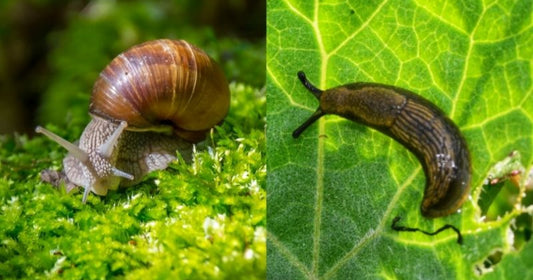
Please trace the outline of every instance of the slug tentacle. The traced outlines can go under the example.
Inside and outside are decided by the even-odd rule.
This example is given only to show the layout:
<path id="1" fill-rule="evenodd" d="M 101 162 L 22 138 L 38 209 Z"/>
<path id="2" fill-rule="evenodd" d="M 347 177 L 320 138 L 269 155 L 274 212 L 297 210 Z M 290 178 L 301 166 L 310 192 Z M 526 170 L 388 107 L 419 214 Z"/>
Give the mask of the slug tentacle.
<path id="1" fill-rule="evenodd" d="M 320 95 L 321 95 L 323 91 L 317 88 L 307 79 L 305 74 L 303 71 L 299 71 L 297 74 L 299 79 L 302 83 L 316 98 L 320 100 Z"/>
<path id="2" fill-rule="evenodd" d="M 320 101 L 319 107 L 314 114 L 293 132 L 293 137 L 297 137 L 308 127 L 322 116 L 328 114 L 334 114 L 369 126 L 391 137 L 409 149 L 421 161 L 426 177 L 426 186 L 423 200 L 421 206 L 421 211 L 424 216 L 430 218 L 450 215 L 459 209 L 469 194 L 471 169 L 469 154 L 466 143 L 456 125 L 437 107 L 427 100 L 407 90 L 392 86 L 374 83 L 356 83 L 345 85 L 322 91 L 313 86 L 306 78 L 304 73 L 300 71 L 298 76 L 303 85 Z"/>
<path id="3" fill-rule="evenodd" d="M 295 130 L 292 134 L 293 138 L 298 138 L 301 133 L 308 127 L 325 114 L 321 109 L 320 106 L 313 114 L 310 118 L 305 121 L 302 125 Z M 297 73 L 299 79 L 304 86 L 305 86 L 319 101 L 323 91 L 317 88 L 307 79 L 305 74 L 302 70 Z"/>
<path id="4" fill-rule="evenodd" d="M 292 133 L 293 138 L 298 138 L 301 133 L 308 127 L 311 125 L 321 117 L 325 114 L 324 113 L 320 108 L 316 110 L 311 117 L 304 122 L 301 126 L 294 130 L 293 135 Z"/>

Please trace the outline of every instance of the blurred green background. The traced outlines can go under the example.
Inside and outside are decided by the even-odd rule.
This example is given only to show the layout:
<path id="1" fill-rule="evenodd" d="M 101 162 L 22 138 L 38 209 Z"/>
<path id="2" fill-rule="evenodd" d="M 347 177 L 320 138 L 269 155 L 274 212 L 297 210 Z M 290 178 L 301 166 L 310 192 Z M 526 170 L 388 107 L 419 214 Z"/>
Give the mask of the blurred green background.
<path id="1" fill-rule="evenodd" d="M 32 134 L 35 125 L 53 123 L 61 126 L 70 125 L 82 127 L 90 120 L 87 111 L 92 86 L 99 73 L 117 54 L 138 43 L 157 38 L 183 39 L 203 49 L 222 65 L 229 81 L 236 81 L 262 88 L 265 81 L 265 1 L 241 0 L 108 1 L 104 0 L 86 1 L 18 0 L 1 0 L 0 8 L 0 134 L 23 133 Z"/>
<path id="2" fill-rule="evenodd" d="M 265 279 L 266 265 L 265 114 L 265 1 L 225 0 L 103 1 L 0 0 L 0 241 L 0 279 L 110 279 Z M 91 195 L 87 204 L 82 204 L 79 190 L 68 193 L 40 180 L 39 172 L 44 169 L 60 170 L 66 150 L 44 137 L 31 137 L 36 124 L 43 125 L 69 140 L 78 139 L 89 120 L 88 107 L 93 85 L 99 74 L 112 59 L 133 45 L 157 38 L 183 39 L 204 50 L 221 65 L 228 79 L 232 97 L 229 114 L 210 136 L 206 149 L 198 149 L 192 164 L 176 161 L 166 170 L 153 172 L 135 187 L 114 191 L 103 197 Z"/>

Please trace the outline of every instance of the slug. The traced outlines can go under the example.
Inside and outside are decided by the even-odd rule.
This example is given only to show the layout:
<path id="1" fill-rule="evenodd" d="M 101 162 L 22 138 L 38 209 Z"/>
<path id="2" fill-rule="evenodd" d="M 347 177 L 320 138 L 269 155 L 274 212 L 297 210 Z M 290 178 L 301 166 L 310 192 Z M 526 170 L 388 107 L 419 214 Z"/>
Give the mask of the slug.
<path id="1" fill-rule="evenodd" d="M 426 179 L 426 187 L 420 208 L 423 216 L 429 218 L 442 217 L 456 212 L 462 205 L 468 196 L 470 188 L 471 167 L 469 153 L 466 143 L 457 126 L 436 106 L 426 99 L 407 90 L 389 85 L 361 82 L 344 85 L 325 90 L 321 90 L 312 85 L 307 79 L 304 73 L 300 71 L 298 76 L 303 85 L 319 100 L 320 104 L 316 112 L 292 133 L 295 139 L 308 127 L 321 117 L 327 114 L 334 114 L 371 127 L 391 137 L 400 143 L 413 153 L 422 164 Z"/>

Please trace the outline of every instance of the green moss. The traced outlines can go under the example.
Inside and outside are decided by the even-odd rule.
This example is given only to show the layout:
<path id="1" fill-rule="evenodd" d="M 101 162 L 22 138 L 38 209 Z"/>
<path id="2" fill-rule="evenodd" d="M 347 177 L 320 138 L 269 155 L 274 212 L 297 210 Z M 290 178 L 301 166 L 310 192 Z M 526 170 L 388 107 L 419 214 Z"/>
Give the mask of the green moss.
<path id="1" fill-rule="evenodd" d="M 265 162 L 265 95 L 261 88 L 265 81 L 265 63 L 264 40 L 250 41 L 217 33 L 210 27 L 193 22 L 204 9 L 195 1 L 149 2 L 145 1 L 97 1 L 79 13 L 72 13 L 65 20 L 65 27 L 48 35 L 47 45 L 51 47 L 46 59 L 50 68 L 39 110 L 38 123 L 71 141 L 78 139 L 89 119 L 88 108 L 91 88 L 99 73 L 113 57 L 135 44 L 158 38 L 184 39 L 202 48 L 218 62 L 231 83 L 232 100 L 229 114 L 222 125 L 216 128 L 195 155 L 192 164 L 177 162 L 165 170 L 151 173 L 139 184 L 131 188 L 110 192 L 105 198 L 90 194 L 86 204 L 81 203 L 82 193 L 76 190 L 70 193 L 40 181 L 40 172 L 44 169 L 62 170 L 62 160 L 67 152 L 52 141 L 40 136 L 31 139 L 23 135 L 0 135 L 0 279 L 39 278 L 90 279 L 124 278 L 163 279 L 233 278 L 264 278 L 266 265 L 265 230 L 266 225 Z"/>
<path id="2" fill-rule="evenodd" d="M 1 137 L 0 145 L 0 278 L 45 278 L 49 276 L 68 279 L 97 279 L 115 277 L 136 279 L 261 278 L 265 278 L 266 256 L 265 237 L 266 231 L 265 152 L 265 99 L 263 91 L 235 83 L 230 86 L 233 98 L 230 112 L 224 123 L 213 131 L 202 150 L 195 153 L 193 163 L 175 162 L 166 170 L 154 172 L 138 185 L 127 189 L 111 192 L 105 197 L 90 195 L 86 204 L 81 203 L 82 192 L 76 191 L 69 194 L 40 181 L 39 174 L 42 169 L 49 168 L 60 169 L 65 150 L 41 136 L 30 140 L 26 136 Z"/>

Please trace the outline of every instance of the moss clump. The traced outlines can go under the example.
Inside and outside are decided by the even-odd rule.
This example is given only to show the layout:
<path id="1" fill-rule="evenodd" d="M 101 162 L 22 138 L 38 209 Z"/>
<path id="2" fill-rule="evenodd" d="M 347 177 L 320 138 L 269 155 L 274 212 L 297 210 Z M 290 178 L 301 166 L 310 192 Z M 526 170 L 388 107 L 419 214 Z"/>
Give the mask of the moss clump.
<path id="1" fill-rule="evenodd" d="M 81 203 L 82 192 L 67 193 L 39 180 L 40 170 L 47 168 L 61 169 L 61 159 L 66 153 L 63 149 L 41 136 L 30 140 L 26 136 L 0 137 L 0 279 L 33 278 L 100 279 L 114 277 L 137 279 L 211 279 L 215 278 L 238 279 L 264 279 L 266 263 L 266 203 L 265 180 L 266 175 L 264 126 L 265 122 L 265 94 L 258 89 L 234 83 L 230 87 L 232 94 L 231 111 L 223 124 L 215 129 L 206 142 L 204 148 L 195 153 L 192 164 L 175 162 L 168 169 L 151 173 L 140 185 L 110 193 L 103 198 L 90 194 L 86 205 Z M 56 126 L 47 127 L 61 134 Z"/>

